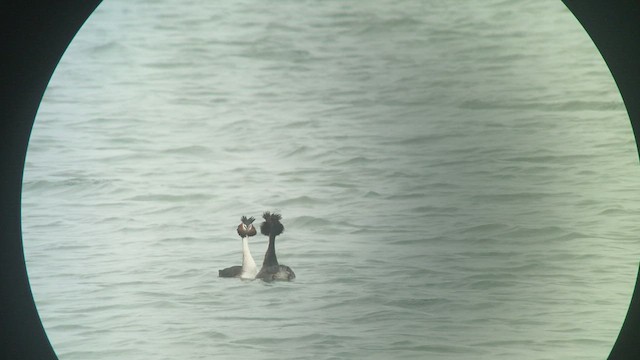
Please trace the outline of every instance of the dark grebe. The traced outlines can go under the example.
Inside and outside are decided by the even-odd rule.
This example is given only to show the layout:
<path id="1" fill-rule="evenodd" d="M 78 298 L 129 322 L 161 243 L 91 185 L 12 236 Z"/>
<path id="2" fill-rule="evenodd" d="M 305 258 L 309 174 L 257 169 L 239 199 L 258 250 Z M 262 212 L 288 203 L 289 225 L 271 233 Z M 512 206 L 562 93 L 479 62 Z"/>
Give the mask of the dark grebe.
<path id="1" fill-rule="evenodd" d="M 284 231 L 284 227 L 280 222 L 281 218 L 282 218 L 280 214 L 266 212 L 262 215 L 265 220 L 261 225 L 261 234 L 269 236 L 269 242 L 262 267 L 256 278 L 259 278 L 265 281 L 284 280 L 288 281 L 295 279 L 295 275 L 291 268 L 285 265 L 280 265 L 277 260 L 275 249 L 275 238 Z"/>
<path id="2" fill-rule="evenodd" d="M 257 266 L 250 252 L 248 244 L 248 238 L 252 236 L 256 235 L 256 229 L 252 224 L 255 219 L 253 217 L 247 218 L 246 216 L 242 216 L 241 223 L 237 228 L 238 233 L 242 239 L 242 245 L 243 255 L 242 266 L 234 266 L 220 270 L 219 271 L 219 277 L 239 277 L 243 279 L 254 279 L 257 273 Z"/>

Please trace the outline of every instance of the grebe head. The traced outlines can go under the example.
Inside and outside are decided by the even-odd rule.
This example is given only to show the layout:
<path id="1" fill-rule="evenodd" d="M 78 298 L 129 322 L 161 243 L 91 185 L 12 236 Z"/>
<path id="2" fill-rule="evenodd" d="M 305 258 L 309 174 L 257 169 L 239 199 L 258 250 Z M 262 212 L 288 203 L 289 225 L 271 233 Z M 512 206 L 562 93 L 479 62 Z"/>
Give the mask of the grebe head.
<path id="1" fill-rule="evenodd" d="M 265 221 L 262 223 L 260 228 L 263 235 L 280 235 L 284 230 L 284 226 L 280 222 L 282 216 L 279 214 L 267 212 L 263 212 L 263 217 Z"/>
<path id="2" fill-rule="evenodd" d="M 252 236 L 256 235 L 256 230 L 252 223 L 256 219 L 252 217 L 248 218 L 246 216 L 242 216 L 241 219 L 241 223 L 238 225 L 237 230 L 238 234 L 243 238 L 247 236 L 251 237 Z"/>

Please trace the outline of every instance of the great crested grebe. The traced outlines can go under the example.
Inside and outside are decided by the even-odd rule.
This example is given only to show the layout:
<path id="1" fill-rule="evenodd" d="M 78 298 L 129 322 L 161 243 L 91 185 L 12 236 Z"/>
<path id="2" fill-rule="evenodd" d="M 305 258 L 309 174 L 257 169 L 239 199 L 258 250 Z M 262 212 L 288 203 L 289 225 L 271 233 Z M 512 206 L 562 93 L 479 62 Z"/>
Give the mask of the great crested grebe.
<path id="1" fill-rule="evenodd" d="M 267 281 L 282 280 L 289 281 L 295 279 L 295 274 L 291 268 L 285 265 L 280 265 L 277 259 L 275 249 L 275 238 L 284 231 L 284 227 L 280 221 L 282 217 L 280 214 L 267 212 L 263 213 L 264 223 L 263 221 L 260 228 L 262 234 L 269 236 L 269 242 L 261 270 L 255 277 Z"/>
<path id="2" fill-rule="evenodd" d="M 242 266 L 233 266 L 220 270 L 219 271 L 219 277 L 239 277 L 243 279 L 254 279 L 257 273 L 257 266 L 250 252 L 248 242 L 249 237 L 256 235 L 256 230 L 252 223 L 255 219 L 253 217 L 247 218 L 246 216 L 242 216 L 240 225 L 237 228 L 237 232 L 242 239 Z"/>

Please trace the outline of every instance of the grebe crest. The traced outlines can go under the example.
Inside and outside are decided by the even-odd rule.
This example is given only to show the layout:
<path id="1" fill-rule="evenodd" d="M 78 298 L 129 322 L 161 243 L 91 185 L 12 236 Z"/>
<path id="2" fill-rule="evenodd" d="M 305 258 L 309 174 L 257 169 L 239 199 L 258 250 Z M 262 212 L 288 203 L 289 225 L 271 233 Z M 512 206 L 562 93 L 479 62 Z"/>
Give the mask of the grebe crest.
<path id="1" fill-rule="evenodd" d="M 267 212 L 263 212 L 263 217 L 265 221 L 261 223 L 260 229 L 262 234 L 268 236 L 272 234 L 276 236 L 282 234 L 284 227 L 281 223 L 282 216 L 279 214 Z"/>
<path id="2" fill-rule="evenodd" d="M 251 237 L 256 235 L 256 230 L 252 223 L 256 220 L 255 219 L 254 217 L 247 218 L 246 216 L 242 216 L 241 219 L 241 224 L 238 225 L 237 230 L 238 234 L 242 237 L 248 236 Z"/>

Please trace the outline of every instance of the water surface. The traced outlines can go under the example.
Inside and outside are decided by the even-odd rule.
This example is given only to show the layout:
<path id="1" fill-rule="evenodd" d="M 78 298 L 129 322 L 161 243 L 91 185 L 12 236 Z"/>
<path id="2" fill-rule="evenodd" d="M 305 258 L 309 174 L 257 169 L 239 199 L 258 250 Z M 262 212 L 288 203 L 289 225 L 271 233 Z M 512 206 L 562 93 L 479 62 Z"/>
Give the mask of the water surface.
<path id="1" fill-rule="evenodd" d="M 24 245 L 34 297 L 51 342 L 62 360 L 132 359 L 603 359 L 608 355 L 625 316 L 637 270 L 638 160 L 630 124 L 612 77 L 590 39 L 561 1 L 486 1 L 482 2 L 410 1 L 138 1 L 105 1 L 80 31 L 63 58 L 45 94 L 30 141 L 23 192 Z M 259 217 L 264 210 L 281 211 L 286 230 L 278 240 L 278 259 L 296 270 L 296 282 L 269 284 L 217 278 L 218 269 L 241 263 L 240 240 L 234 232 L 242 215 Z M 250 240 L 254 257 L 260 264 L 268 241 L 265 236 Z"/>

